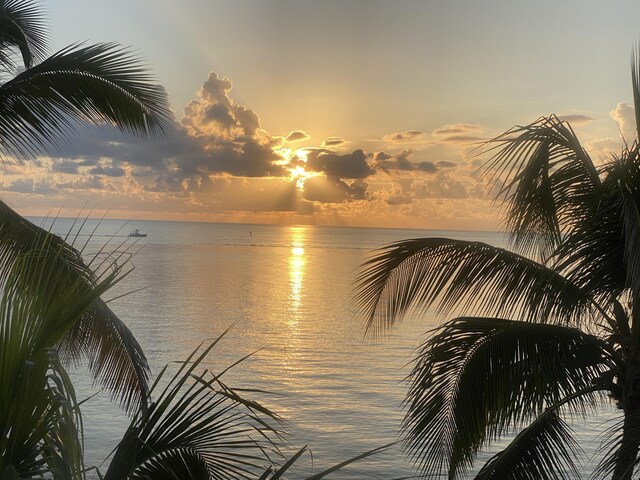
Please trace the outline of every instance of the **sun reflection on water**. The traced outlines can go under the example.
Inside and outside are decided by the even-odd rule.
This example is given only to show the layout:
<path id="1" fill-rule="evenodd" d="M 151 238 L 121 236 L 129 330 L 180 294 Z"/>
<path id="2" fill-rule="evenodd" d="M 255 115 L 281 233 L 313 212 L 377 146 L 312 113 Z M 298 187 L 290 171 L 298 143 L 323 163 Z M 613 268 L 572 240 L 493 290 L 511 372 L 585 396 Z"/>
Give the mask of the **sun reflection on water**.
<path id="1" fill-rule="evenodd" d="M 291 249 L 288 261 L 289 269 L 289 283 L 290 287 L 289 300 L 289 308 L 290 314 L 289 323 L 292 328 L 297 324 L 301 316 L 301 309 L 303 305 L 303 293 L 306 265 L 305 251 L 304 247 L 306 239 L 306 227 L 290 227 L 291 241 Z"/>

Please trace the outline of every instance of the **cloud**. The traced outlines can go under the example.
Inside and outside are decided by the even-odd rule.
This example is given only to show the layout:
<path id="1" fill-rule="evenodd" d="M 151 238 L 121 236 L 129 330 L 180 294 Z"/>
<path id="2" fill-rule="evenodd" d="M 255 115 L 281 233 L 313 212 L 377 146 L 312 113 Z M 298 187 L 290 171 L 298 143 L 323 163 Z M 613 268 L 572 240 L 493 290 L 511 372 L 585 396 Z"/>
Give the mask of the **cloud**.
<path id="1" fill-rule="evenodd" d="M 486 140 L 487 139 L 479 135 L 482 131 L 481 127 L 475 124 L 458 123 L 454 124 L 448 124 L 433 131 L 432 135 L 436 138 L 438 142 L 453 143 L 468 143 Z"/>
<path id="2" fill-rule="evenodd" d="M 628 140 L 632 139 L 636 137 L 636 126 L 635 111 L 634 107 L 622 102 L 620 102 L 610 113 L 610 115 L 618 125 L 624 138 Z"/>
<path id="3" fill-rule="evenodd" d="M 103 175 L 113 177 L 122 177 L 126 175 L 126 171 L 122 167 L 106 166 L 99 165 L 94 167 L 89 170 L 89 173 L 95 175 Z"/>
<path id="4" fill-rule="evenodd" d="M 79 174 L 79 163 L 74 161 L 55 161 L 51 167 L 52 172 L 68 174 Z"/>
<path id="5" fill-rule="evenodd" d="M 389 134 L 384 136 L 383 140 L 390 142 L 405 142 L 415 140 L 423 136 L 424 132 L 419 131 L 415 130 L 408 130 L 410 131 L 398 132 Z"/>
<path id="6" fill-rule="evenodd" d="M 310 137 L 307 133 L 301 130 L 293 130 L 295 131 L 291 131 L 285 139 L 285 141 L 291 143 L 309 139 Z"/>
<path id="7" fill-rule="evenodd" d="M 469 135 L 451 135 L 438 140 L 442 142 L 453 143 L 464 143 L 481 142 L 487 140 L 485 137 Z"/>
<path id="8" fill-rule="evenodd" d="M 446 161 L 439 161 L 435 163 L 435 166 L 438 168 L 453 168 L 457 166 L 458 166 L 458 164 L 454 162 Z"/>
<path id="9" fill-rule="evenodd" d="M 233 85 L 227 78 L 220 78 L 212 71 L 199 91 L 196 99 L 187 105 L 180 123 L 185 130 L 188 142 L 195 142 L 199 148 L 194 155 L 174 157 L 173 164 L 179 170 L 185 173 L 227 173 L 234 176 L 257 177 L 269 176 L 274 177 L 287 175 L 289 170 L 276 163 L 284 159 L 273 150 L 282 145 L 282 138 L 272 136 L 261 128 L 259 117 L 250 109 L 234 103 L 228 95 Z M 303 139 L 306 134 L 300 130 L 291 132 L 291 141 Z"/>
<path id="10" fill-rule="evenodd" d="M 43 195 L 55 194 L 57 190 L 51 184 L 51 180 L 43 179 L 35 180 L 31 178 L 21 178 L 15 180 L 12 182 L 2 185 L 2 189 L 5 191 L 19 193 L 27 193 Z"/>
<path id="11" fill-rule="evenodd" d="M 389 173 L 396 171 L 416 171 L 426 173 L 436 173 L 439 168 L 435 163 L 428 161 L 424 161 L 416 162 L 411 159 L 415 152 L 410 149 L 406 149 L 395 155 L 390 155 L 383 152 L 379 152 L 374 155 L 375 165 L 376 169 Z M 444 162 L 448 164 L 452 162 Z"/>
<path id="12" fill-rule="evenodd" d="M 341 137 L 329 137 L 322 142 L 322 147 L 325 148 L 332 147 L 336 147 L 344 144 L 348 142 L 343 138 Z"/>
<path id="13" fill-rule="evenodd" d="M 346 182 L 338 178 L 318 177 L 313 177 L 306 180 L 304 184 L 303 197 L 307 200 L 322 203 L 340 203 L 365 199 L 368 185 L 365 181 L 361 180 Z"/>
<path id="14" fill-rule="evenodd" d="M 76 179 L 55 184 L 55 188 L 63 190 L 67 189 L 72 190 L 92 190 L 115 191 L 115 187 L 110 183 L 106 181 L 104 177 L 93 175 L 95 176 L 83 176 Z"/>
<path id="15" fill-rule="evenodd" d="M 567 114 L 565 115 L 559 115 L 558 118 L 563 121 L 573 124 L 581 124 L 590 122 L 594 120 L 594 118 L 586 115 L 578 114 Z"/>
<path id="16" fill-rule="evenodd" d="M 428 196 L 432 197 L 454 199 L 462 199 L 468 197 L 467 189 L 461 181 L 444 172 L 441 172 L 427 183 Z"/>
<path id="17" fill-rule="evenodd" d="M 472 124 L 460 123 L 455 124 L 448 124 L 433 131 L 432 133 L 434 136 L 445 137 L 453 135 L 467 135 L 467 134 L 480 132 L 482 130 L 480 126 Z"/>
<path id="18" fill-rule="evenodd" d="M 310 150 L 307 154 L 307 169 L 317 172 L 321 172 L 330 177 L 352 179 L 360 179 L 365 178 L 375 173 L 368 165 L 365 153 L 360 148 L 349 154 L 339 154 L 325 150 Z"/>

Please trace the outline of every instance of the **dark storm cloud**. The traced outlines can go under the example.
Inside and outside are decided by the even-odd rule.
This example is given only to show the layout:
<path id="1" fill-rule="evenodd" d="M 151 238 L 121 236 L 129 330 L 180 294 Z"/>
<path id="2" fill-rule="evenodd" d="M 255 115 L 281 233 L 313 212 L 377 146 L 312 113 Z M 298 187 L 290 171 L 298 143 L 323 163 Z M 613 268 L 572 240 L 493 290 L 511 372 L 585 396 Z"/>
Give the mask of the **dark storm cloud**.
<path id="1" fill-rule="evenodd" d="M 293 130 L 295 131 L 291 131 L 285 139 L 286 142 L 296 142 L 309 139 L 310 137 L 307 133 L 301 130 Z"/>
<path id="2" fill-rule="evenodd" d="M 362 150 L 358 149 L 349 154 L 342 155 L 324 150 L 310 150 L 307 154 L 307 168 L 314 171 L 323 173 L 329 177 L 352 179 L 358 179 L 365 178 L 375 173 L 368 165 L 366 156 Z"/>

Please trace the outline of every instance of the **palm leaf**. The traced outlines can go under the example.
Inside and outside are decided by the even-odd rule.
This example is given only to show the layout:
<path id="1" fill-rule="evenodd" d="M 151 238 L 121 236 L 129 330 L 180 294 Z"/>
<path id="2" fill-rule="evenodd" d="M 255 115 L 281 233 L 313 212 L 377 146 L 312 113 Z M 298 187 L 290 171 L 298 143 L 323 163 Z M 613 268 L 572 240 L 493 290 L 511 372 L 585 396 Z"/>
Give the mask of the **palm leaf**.
<path id="1" fill-rule="evenodd" d="M 634 144 L 601 170 L 605 176 L 600 189 L 597 205 L 590 217 L 582 222 L 581 226 L 566 236 L 555 254 L 554 269 L 562 270 L 568 279 L 593 296 L 600 297 L 619 297 L 624 291 L 632 286 L 629 282 L 635 277 L 634 266 L 630 261 L 634 256 L 628 249 L 632 247 L 634 235 L 633 224 L 633 206 L 640 198 L 640 161 L 638 144 Z"/>
<path id="2" fill-rule="evenodd" d="M 574 460 L 582 450 L 572 436 L 571 430 L 554 409 L 548 409 L 526 428 L 520 432 L 508 447 L 491 458 L 475 476 L 475 480 L 571 480 L 581 478 Z"/>
<path id="3" fill-rule="evenodd" d="M 164 453 L 160 453 L 138 468 L 136 472 L 130 477 L 133 480 L 144 480 L 148 479 L 161 480 L 207 480 L 211 478 L 209 472 L 206 460 L 194 450 L 187 448 L 183 449 L 177 449 Z"/>
<path id="4" fill-rule="evenodd" d="M 632 478 L 633 468 L 640 463 L 640 459 L 638 456 L 638 450 L 640 443 L 640 413 L 636 411 L 634 412 L 627 412 L 621 417 L 620 421 L 616 422 L 605 433 L 605 440 L 600 448 L 606 450 L 599 464 L 592 474 L 592 478 L 602 478 L 612 475 L 616 475 L 611 478 L 619 478 L 623 479 Z"/>
<path id="5" fill-rule="evenodd" d="M 543 117 L 528 125 L 515 127 L 485 144 L 483 152 L 495 153 L 483 167 L 485 171 L 484 175 L 490 184 L 502 184 L 498 198 L 506 200 L 505 224 L 512 237 L 513 246 L 526 255 L 537 251 L 543 258 L 547 258 L 560 243 L 562 234 L 573 228 L 589 215 L 592 204 L 591 200 L 600 183 L 596 168 L 569 125 L 554 115 Z"/>
<path id="6" fill-rule="evenodd" d="M 32 0 L 6 0 L 0 3 L 0 64 L 7 70 L 15 67 L 8 49 L 17 48 L 20 52 L 25 68 L 33 66 L 33 61 L 40 61 L 45 58 L 46 42 L 43 17 L 37 5 Z"/>
<path id="7" fill-rule="evenodd" d="M 436 303 L 439 312 L 462 310 L 491 315 L 504 315 L 545 322 L 554 320 L 568 324 L 579 324 L 590 311 L 597 310 L 610 321 L 596 300 L 558 273 L 536 262 L 512 252 L 482 243 L 439 238 L 425 238 L 401 241 L 380 249 L 377 254 L 362 266 L 356 292 L 356 301 L 365 315 L 366 328 L 376 333 L 388 328 L 414 304 L 426 308 Z"/>
<path id="8" fill-rule="evenodd" d="M 22 478 L 45 476 L 52 473 L 63 478 L 79 479 L 84 477 L 81 452 L 81 422 L 72 386 L 58 358 L 56 346 L 69 330 L 96 301 L 120 276 L 118 267 L 91 283 L 78 274 L 72 282 L 59 267 L 68 262 L 56 262 L 51 249 L 52 235 L 41 236 L 39 242 L 23 253 L 15 255 L 13 263 L 4 258 L 0 306 L 0 383 L 0 432 L 0 471 L 15 471 Z"/>
<path id="9" fill-rule="evenodd" d="M 638 139 L 640 139 L 640 43 L 638 43 L 633 51 L 631 62 L 632 84 L 634 101 L 634 105 L 636 125 L 636 134 Z"/>
<path id="10" fill-rule="evenodd" d="M 403 428 L 406 434 L 406 446 L 424 473 L 449 471 L 452 479 L 470 467 L 477 452 L 490 441 L 535 418 L 549 406 L 571 398 L 567 405 L 572 411 L 580 413 L 592 407 L 598 398 L 591 390 L 594 382 L 602 382 L 602 376 L 615 366 L 614 353 L 606 343 L 594 336 L 563 326 L 522 322 L 493 318 L 464 317 L 447 322 L 422 347 L 410 377 L 410 388 L 407 398 L 408 409 Z M 577 392 L 587 392 L 573 398 Z"/>
<path id="11" fill-rule="evenodd" d="M 128 409 L 133 409 L 145 401 L 148 393 L 148 383 L 149 367 L 141 347 L 127 327 L 101 300 L 97 299 L 94 305 L 81 315 L 80 320 L 71 327 L 58 345 L 63 361 L 77 363 L 86 360 L 94 376 Z M 94 286 L 99 279 L 86 265 L 80 253 L 61 238 L 42 229 L 22 217 L 0 200 L 0 279 L 7 279 L 17 260 L 33 252 L 38 252 L 39 261 L 46 265 L 46 271 L 53 277 L 61 292 L 69 291 L 71 285 L 79 281 Z M 32 272 L 24 270 L 21 285 L 25 288 L 41 283 L 42 271 L 35 268 Z"/>
<path id="12" fill-rule="evenodd" d="M 154 469 L 169 469 L 176 465 L 177 459 L 189 457 L 195 463 L 194 454 L 205 461 L 210 478 L 249 478 L 261 470 L 261 463 L 271 463 L 266 455 L 267 451 L 275 446 L 271 437 L 276 434 L 275 426 L 269 420 L 277 421 L 277 417 L 262 407 L 247 408 L 250 403 L 238 401 L 226 385 L 218 389 L 217 375 L 198 374 L 194 372 L 222 336 L 205 347 L 196 349 L 181 366 L 147 410 L 137 412 L 117 449 L 106 473 L 105 480 L 137 478 L 152 465 Z M 161 382 L 159 378 L 152 388 L 151 395 L 158 389 Z M 185 473 L 180 473 L 177 478 L 184 478 Z"/>
<path id="13" fill-rule="evenodd" d="M 116 127 L 128 133 L 142 136 L 162 134 L 170 129 L 172 116 L 168 106 L 165 92 L 153 82 L 133 55 L 115 44 L 99 44 L 90 46 L 68 47 L 21 73 L 0 87 L 0 146 L 5 153 L 15 158 L 32 157 L 61 144 L 79 123 L 105 124 Z"/>

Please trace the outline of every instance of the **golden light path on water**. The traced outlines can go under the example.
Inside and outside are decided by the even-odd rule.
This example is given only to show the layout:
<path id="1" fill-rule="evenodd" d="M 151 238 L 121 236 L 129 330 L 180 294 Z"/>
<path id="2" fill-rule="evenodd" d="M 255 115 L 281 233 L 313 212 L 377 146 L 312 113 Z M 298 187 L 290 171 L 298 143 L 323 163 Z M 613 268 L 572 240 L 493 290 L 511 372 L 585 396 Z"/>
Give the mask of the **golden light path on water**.
<path id="1" fill-rule="evenodd" d="M 306 258 L 305 254 L 306 234 L 307 234 L 306 227 L 298 226 L 290 227 L 290 236 L 291 247 L 288 259 L 289 289 L 289 315 L 287 319 L 290 335 L 289 346 L 292 347 L 296 342 L 296 338 L 299 333 L 298 329 L 298 325 L 303 316 L 302 312 L 304 296 L 304 283 L 306 271 Z"/>

